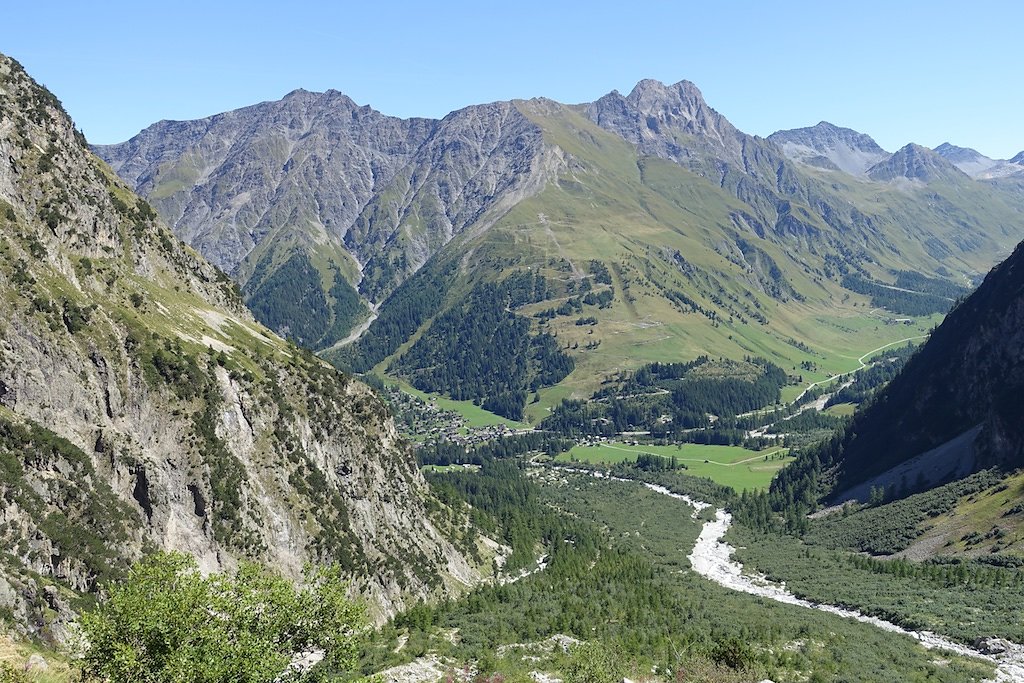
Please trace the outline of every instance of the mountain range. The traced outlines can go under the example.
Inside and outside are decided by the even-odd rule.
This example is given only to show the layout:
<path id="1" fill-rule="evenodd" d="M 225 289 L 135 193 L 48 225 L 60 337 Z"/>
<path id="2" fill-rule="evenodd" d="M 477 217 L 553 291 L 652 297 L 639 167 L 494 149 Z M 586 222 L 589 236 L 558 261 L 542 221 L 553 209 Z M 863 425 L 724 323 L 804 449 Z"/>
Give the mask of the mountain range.
<path id="1" fill-rule="evenodd" d="M 497 390 L 514 398 L 505 414 L 536 419 L 563 396 L 587 397 L 612 371 L 716 348 L 725 357 L 760 355 L 787 367 L 812 364 L 827 371 L 837 349 L 836 331 L 865 327 L 866 308 L 885 306 L 894 314 L 942 312 L 943 306 L 907 304 L 899 310 L 871 292 L 900 291 L 921 304 L 930 294 L 906 285 L 907 277 L 970 286 L 1024 236 L 1019 199 L 1024 180 L 1011 159 L 998 181 L 972 176 L 956 166 L 963 161 L 912 143 L 890 155 L 865 135 L 825 123 L 761 138 L 743 133 L 705 102 L 695 84 L 644 80 L 626 96 L 614 91 L 590 104 L 565 105 L 545 98 L 470 106 L 438 120 L 389 118 L 336 92 L 295 91 L 284 98 L 196 121 L 156 123 L 125 143 L 95 148 L 123 178 L 150 201 L 176 233 L 237 279 L 248 305 L 261 322 L 347 368 L 400 375 L 419 387 L 446 393 L 476 381 L 462 375 L 435 382 L 425 364 L 457 364 L 441 328 L 428 335 L 432 322 L 446 312 L 462 321 L 481 287 L 531 272 L 545 281 L 542 296 L 509 302 L 507 316 L 492 317 L 477 336 L 480 341 L 525 319 L 527 338 L 494 365 L 530 365 L 527 349 L 554 343 L 568 358 L 561 373 L 517 372 Z M 463 398 L 486 399 L 483 388 L 459 392 Z M 527 391 L 539 392 L 537 405 L 525 405 Z M 593 272 L 609 273 L 599 284 Z"/>

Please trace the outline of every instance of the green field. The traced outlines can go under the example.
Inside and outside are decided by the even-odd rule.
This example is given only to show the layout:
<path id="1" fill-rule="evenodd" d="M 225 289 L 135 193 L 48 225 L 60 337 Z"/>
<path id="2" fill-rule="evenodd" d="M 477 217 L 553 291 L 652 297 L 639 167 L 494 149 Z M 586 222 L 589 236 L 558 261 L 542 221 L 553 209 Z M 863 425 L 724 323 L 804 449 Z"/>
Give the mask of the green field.
<path id="1" fill-rule="evenodd" d="M 718 483 L 732 487 L 738 491 L 745 489 L 764 489 L 769 485 L 776 472 L 793 460 L 784 448 L 770 448 L 760 452 L 739 447 L 696 444 L 684 444 L 668 446 L 646 445 L 632 446 L 623 444 L 611 443 L 592 446 L 576 446 L 568 452 L 558 455 L 555 461 L 564 462 L 580 461 L 595 464 L 613 464 L 626 461 L 633 462 L 638 454 L 647 453 L 668 458 L 675 457 L 678 463 L 685 465 L 687 474 L 709 478 Z"/>
<path id="2" fill-rule="evenodd" d="M 468 427 L 475 428 L 499 424 L 503 424 L 513 429 L 529 429 L 529 425 L 502 417 L 483 409 L 470 401 L 459 401 L 435 394 L 431 394 L 418 390 L 407 383 L 390 378 L 386 378 L 385 383 L 399 387 L 403 391 L 435 405 L 441 410 L 456 412 L 464 418 Z"/>
<path id="3" fill-rule="evenodd" d="M 459 464 L 452 464 L 450 465 L 425 465 L 421 467 L 421 470 L 425 472 L 463 472 L 470 471 L 475 472 L 480 470 L 480 466 L 469 464 L 465 465 Z"/>
<path id="4" fill-rule="evenodd" d="M 831 406 L 825 410 L 825 414 L 843 417 L 848 417 L 854 414 L 857 406 L 853 403 L 842 403 Z"/>

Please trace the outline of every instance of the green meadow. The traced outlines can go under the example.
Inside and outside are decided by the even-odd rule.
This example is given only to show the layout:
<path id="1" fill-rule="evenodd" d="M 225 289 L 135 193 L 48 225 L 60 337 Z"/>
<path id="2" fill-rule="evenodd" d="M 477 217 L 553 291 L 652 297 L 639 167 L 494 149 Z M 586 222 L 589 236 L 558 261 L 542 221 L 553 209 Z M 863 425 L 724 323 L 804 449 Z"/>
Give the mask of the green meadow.
<path id="1" fill-rule="evenodd" d="M 666 446 L 650 445 L 630 445 L 618 443 L 609 443 L 591 446 L 578 446 L 556 457 L 557 462 L 585 462 L 593 464 L 614 464 L 625 461 L 634 462 L 637 455 L 646 453 L 663 457 L 667 459 L 675 458 L 678 463 L 686 466 L 687 474 L 709 478 L 717 483 L 729 486 L 738 491 L 767 488 L 776 472 L 793 460 L 784 448 L 772 448 L 756 451 L 740 447 L 696 444 L 682 444 Z"/>
<path id="2" fill-rule="evenodd" d="M 513 429 L 529 429 L 529 425 L 499 416 L 478 406 L 471 401 L 454 400 L 441 395 L 427 393 L 419 390 L 405 382 L 386 378 L 386 383 L 398 386 L 402 391 L 435 405 L 441 410 L 456 412 L 465 420 L 467 427 L 476 428 L 499 424 L 503 424 Z"/>

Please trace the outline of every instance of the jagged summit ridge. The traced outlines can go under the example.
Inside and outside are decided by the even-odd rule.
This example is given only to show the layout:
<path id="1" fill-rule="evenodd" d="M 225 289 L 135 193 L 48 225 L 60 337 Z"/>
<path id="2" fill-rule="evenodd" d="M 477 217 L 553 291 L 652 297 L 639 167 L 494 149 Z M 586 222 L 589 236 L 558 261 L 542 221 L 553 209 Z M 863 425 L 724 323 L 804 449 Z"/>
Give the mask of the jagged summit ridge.
<path id="1" fill-rule="evenodd" d="M 700 91 L 692 82 L 684 80 L 668 86 L 655 79 L 640 80 L 627 97 L 614 91 L 587 105 L 582 105 L 585 115 L 604 129 L 614 132 L 639 147 L 643 153 L 678 160 L 683 156 L 681 147 L 673 140 L 674 136 L 683 135 L 696 138 L 698 144 L 716 149 L 717 153 L 742 166 L 742 139 L 744 135 L 723 116 L 707 104 Z"/>
<path id="2" fill-rule="evenodd" d="M 388 182 L 434 130 L 436 120 L 390 118 L 367 106 L 360 106 L 338 91 L 318 93 L 297 89 L 281 100 L 259 104 L 193 121 L 156 123 L 121 145 L 99 146 L 95 150 L 110 163 L 117 173 L 150 198 L 179 235 L 228 272 L 236 272 L 243 259 L 272 231 L 290 224 L 316 233 L 331 232 L 335 234 L 351 225 L 375 191 Z M 224 198 L 225 189 L 230 187 L 230 198 Z"/>

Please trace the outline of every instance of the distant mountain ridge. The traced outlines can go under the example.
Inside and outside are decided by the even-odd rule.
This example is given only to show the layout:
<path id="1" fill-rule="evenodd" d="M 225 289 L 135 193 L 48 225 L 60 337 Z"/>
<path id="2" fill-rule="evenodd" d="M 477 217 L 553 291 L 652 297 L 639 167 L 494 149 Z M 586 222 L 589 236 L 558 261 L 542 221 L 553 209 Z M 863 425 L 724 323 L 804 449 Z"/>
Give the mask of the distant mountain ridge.
<path id="1" fill-rule="evenodd" d="M 805 165 L 832 171 L 842 171 L 855 177 L 864 177 L 881 182 L 890 182 L 898 178 L 915 179 L 924 182 L 926 177 L 931 181 L 947 175 L 950 171 L 933 160 L 928 160 L 923 147 L 912 143 L 893 154 L 884 150 L 868 135 L 823 121 L 812 127 L 778 131 L 767 138 L 778 145 L 789 159 Z M 973 179 L 988 180 L 1024 174 L 1024 152 L 1009 160 L 991 159 L 970 148 L 959 147 L 947 142 L 931 150 Z"/>
<path id="2" fill-rule="evenodd" d="M 1024 176 L 1024 151 L 1009 160 L 1002 160 L 992 159 L 981 154 L 973 149 L 954 146 L 947 142 L 935 148 L 936 152 L 953 163 L 962 171 L 974 178 L 989 179 L 999 178 L 1017 175 Z"/>
<path id="3" fill-rule="evenodd" d="M 825 120 L 812 127 L 780 131 L 768 136 L 768 140 L 777 144 L 790 159 L 813 166 L 833 170 L 841 170 L 852 175 L 860 175 L 890 155 L 869 136 L 847 128 L 838 127 Z"/>
<path id="4" fill-rule="evenodd" d="M 941 155 L 926 147 L 911 143 L 902 148 L 887 158 L 867 169 L 866 174 L 869 179 L 880 181 L 893 181 L 899 179 L 917 180 L 926 183 L 941 181 L 955 182 L 968 178 L 966 174 Z"/>

